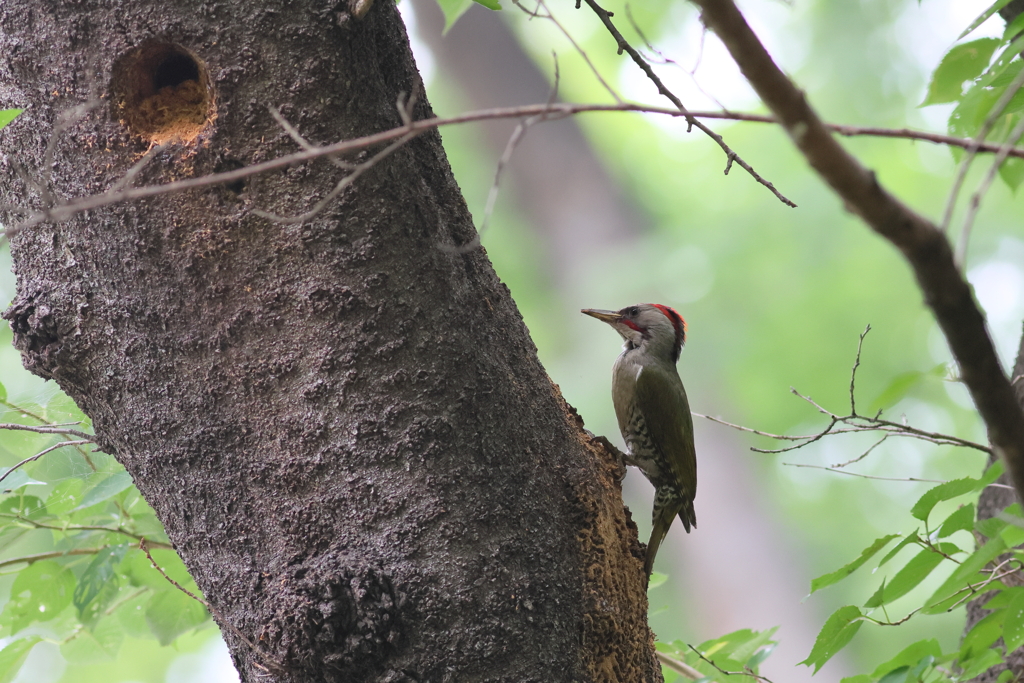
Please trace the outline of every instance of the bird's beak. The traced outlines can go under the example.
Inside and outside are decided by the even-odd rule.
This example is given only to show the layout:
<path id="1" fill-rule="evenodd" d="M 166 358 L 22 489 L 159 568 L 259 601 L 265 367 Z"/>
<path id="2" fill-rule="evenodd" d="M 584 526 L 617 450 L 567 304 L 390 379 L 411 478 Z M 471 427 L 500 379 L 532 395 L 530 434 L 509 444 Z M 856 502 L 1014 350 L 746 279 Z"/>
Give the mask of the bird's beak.
<path id="1" fill-rule="evenodd" d="M 602 321 L 609 323 L 615 323 L 621 321 L 621 316 L 618 312 L 614 311 L 595 309 L 582 309 L 581 312 Z"/>

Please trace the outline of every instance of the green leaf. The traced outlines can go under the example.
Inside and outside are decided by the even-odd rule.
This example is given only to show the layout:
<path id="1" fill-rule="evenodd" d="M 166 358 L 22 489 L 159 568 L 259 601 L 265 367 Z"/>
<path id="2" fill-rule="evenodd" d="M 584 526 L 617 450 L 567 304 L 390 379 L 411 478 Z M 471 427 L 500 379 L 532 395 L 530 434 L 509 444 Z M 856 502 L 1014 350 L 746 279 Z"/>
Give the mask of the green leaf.
<path id="1" fill-rule="evenodd" d="M 1012 0 L 997 0 L 992 5 L 978 16 L 960 35 L 956 40 L 960 40 L 975 30 L 990 17 L 1009 3 Z"/>
<path id="2" fill-rule="evenodd" d="M 463 14 L 474 4 L 472 0 L 438 0 L 438 4 L 442 10 L 445 17 L 445 26 L 443 32 L 446 33 Z"/>
<path id="3" fill-rule="evenodd" d="M 0 130 L 8 125 L 19 115 L 25 110 L 22 109 L 7 109 L 3 110 L 0 110 Z M 5 391 L 2 397 L 6 401 L 6 394 Z"/>
<path id="4" fill-rule="evenodd" d="M 893 378 L 889 384 L 870 405 L 870 412 L 875 413 L 881 410 L 890 408 L 904 398 L 910 391 L 924 380 L 931 377 L 944 377 L 947 371 L 945 363 L 936 366 L 927 372 L 917 371 L 902 373 Z"/>
<path id="5" fill-rule="evenodd" d="M 831 615 L 821 630 L 807 659 L 799 663 L 814 667 L 814 674 L 833 656 L 850 642 L 863 623 L 861 610 L 854 606 L 844 606 Z"/>
<path id="6" fill-rule="evenodd" d="M 79 510 L 87 508 L 109 499 L 133 485 L 130 475 L 124 470 L 112 473 L 99 481 L 89 492 L 84 495 L 82 502 L 73 510 Z"/>
<path id="7" fill-rule="evenodd" d="M 1005 468 L 1003 463 L 1001 460 L 998 460 L 990 465 L 980 479 L 981 488 L 988 486 L 997 481 L 1004 472 Z"/>
<path id="8" fill-rule="evenodd" d="M 742 667 L 751 666 L 749 661 L 764 648 L 772 643 L 771 638 L 779 627 L 774 627 L 760 632 L 747 629 L 742 629 L 723 636 L 718 640 L 725 644 L 716 650 L 716 654 L 727 656 Z"/>
<path id="9" fill-rule="evenodd" d="M 1001 637 L 1007 612 L 1005 609 L 999 609 L 988 615 L 975 624 L 963 639 L 960 650 L 959 658 L 961 662 L 977 657 L 987 650 Z"/>
<path id="10" fill-rule="evenodd" d="M 1010 189 L 1015 192 L 1024 180 L 1024 159 L 1016 158 L 1006 158 L 999 168 L 999 176 Z M 1019 90 L 1018 95 L 1022 94 Z"/>
<path id="11" fill-rule="evenodd" d="M 38 481 L 30 477 L 22 467 L 12 472 L 13 467 L 4 469 L 0 473 L 0 477 L 10 472 L 0 483 L 0 490 L 6 493 L 11 492 L 28 485 L 44 485 L 45 482 Z"/>
<path id="12" fill-rule="evenodd" d="M 1020 33 L 1024 30 L 1024 13 L 1017 16 L 1014 20 L 1007 25 L 1003 34 L 1003 40 L 1006 41 L 1014 39 Z"/>
<path id="13" fill-rule="evenodd" d="M 203 605 L 189 596 L 175 589 L 169 589 L 156 594 L 150 602 L 146 612 L 146 621 L 162 646 L 167 646 L 180 635 L 204 623 L 208 617 L 207 611 Z"/>
<path id="14" fill-rule="evenodd" d="M 7 392 L 3 384 L 1 382 L 0 385 L 0 401 L 6 401 L 7 397 Z"/>
<path id="15" fill-rule="evenodd" d="M 958 675 L 958 680 L 966 681 L 977 677 L 981 674 L 993 667 L 1003 663 L 1003 656 L 998 648 L 989 648 L 980 653 L 979 656 L 965 662 L 961 661 L 960 663 L 964 668 L 962 672 Z"/>
<path id="16" fill-rule="evenodd" d="M 936 658 L 942 656 L 942 650 L 938 641 L 933 638 L 915 642 L 903 649 L 891 659 L 877 667 L 872 674 L 872 679 L 880 678 L 901 667 L 910 667 L 918 664 L 926 657 Z"/>
<path id="17" fill-rule="evenodd" d="M 143 552 L 135 549 L 128 556 L 122 566 L 122 570 L 134 586 L 146 586 L 159 590 L 164 590 L 170 587 L 169 583 L 155 568 Z M 154 560 L 167 575 L 184 587 L 198 594 L 198 589 L 178 555 L 173 550 L 155 549 L 150 552 Z"/>
<path id="18" fill-rule="evenodd" d="M 39 498 L 35 496 L 22 494 L 18 494 L 6 498 L 0 501 L 0 514 L 9 515 L 14 515 L 18 517 L 29 519 L 36 519 L 46 515 L 47 511 L 45 503 Z"/>
<path id="19" fill-rule="evenodd" d="M 68 514 L 81 500 L 84 480 L 76 478 L 70 478 L 56 484 L 52 489 L 46 501 L 47 510 L 57 516 Z"/>
<path id="20" fill-rule="evenodd" d="M 1006 609 L 1006 617 L 1004 623 L 1003 637 L 1008 651 L 1013 652 L 1024 644 L 1024 591 L 1019 591 L 1013 598 Z"/>
<path id="21" fill-rule="evenodd" d="M 1016 548 L 1024 544 L 1024 519 L 1013 513 L 1009 512 L 1010 508 L 1007 509 L 1003 516 L 1008 523 L 1000 530 L 999 534 L 1006 544 L 1008 548 Z"/>
<path id="22" fill-rule="evenodd" d="M 940 554 L 930 549 L 924 549 L 908 562 L 892 579 L 884 589 L 865 604 L 865 608 L 873 608 L 888 604 L 901 597 L 920 584 L 945 558 Z"/>
<path id="23" fill-rule="evenodd" d="M 0 618 L 0 623 L 10 625 L 11 633 L 15 634 L 35 622 L 44 622 L 56 618 L 71 602 L 76 583 L 74 573 L 53 560 L 44 560 L 33 563 L 19 572 L 12 585 L 9 599 Z"/>
<path id="24" fill-rule="evenodd" d="M 73 594 L 73 602 L 79 613 L 82 622 L 88 625 L 94 624 L 99 618 L 102 612 L 117 594 L 120 586 L 120 577 L 114 569 L 122 560 L 129 548 L 127 543 L 102 549 L 93 559 L 83 573 Z"/>
<path id="25" fill-rule="evenodd" d="M 916 532 L 913 532 L 900 541 L 896 546 L 887 553 L 879 563 L 878 568 L 882 567 L 894 557 L 905 547 L 910 544 L 917 543 L 920 539 Z"/>
<path id="26" fill-rule="evenodd" d="M 17 676 L 31 649 L 43 639 L 37 636 L 16 640 L 10 643 L 0 651 L 0 683 L 9 683 Z"/>
<path id="27" fill-rule="evenodd" d="M 863 550 L 858 558 L 838 569 L 832 572 L 813 579 L 811 583 L 811 594 L 823 588 L 834 584 L 850 575 L 865 563 L 899 534 L 892 534 L 877 539 L 869 546 Z"/>
<path id="28" fill-rule="evenodd" d="M 966 583 L 974 579 L 976 574 L 990 562 L 1006 550 L 1006 544 L 1000 536 L 991 539 L 963 561 L 960 565 L 934 593 L 925 603 L 924 613 L 931 613 L 930 608 L 934 607 L 965 587 Z"/>
<path id="29" fill-rule="evenodd" d="M 499 11 L 502 9 L 499 0 L 473 0 L 478 4 L 495 11 Z"/>
<path id="30" fill-rule="evenodd" d="M 945 538 L 960 530 L 972 530 L 975 523 L 975 507 L 973 503 L 969 503 L 960 507 L 946 518 L 939 529 L 938 538 Z"/>
<path id="31" fill-rule="evenodd" d="M 61 654 L 69 663 L 81 665 L 109 661 L 115 659 L 125 639 L 125 631 L 121 623 L 115 618 L 110 617 L 101 619 L 92 629 L 82 629 L 71 639 L 60 646 Z"/>
<path id="32" fill-rule="evenodd" d="M 665 574 L 653 571 L 649 579 L 647 590 L 649 591 L 662 585 L 667 581 L 668 576 Z"/>
<path id="33" fill-rule="evenodd" d="M 136 638 L 153 638 L 145 616 L 145 610 L 156 591 L 149 588 L 133 588 L 133 596 L 118 603 L 114 613 L 128 636 Z"/>
<path id="34" fill-rule="evenodd" d="M 1002 582 L 993 582 L 990 586 L 994 585 L 997 589 L 994 595 L 983 604 L 983 609 L 990 610 L 1008 607 L 1012 601 L 1019 594 L 1024 592 L 1024 587 L 1002 587 Z"/>
<path id="35" fill-rule="evenodd" d="M 925 98 L 920 106 L 959 101 L 963 93 L 963 84 L 980 76 L 989 64 L 995 50 L 1002 44 L 1001 40 L 993 38 L 984 38 L 967 43 L 953 46 L 943 58 L 934 72 Z M 905 373 L 899 377 L 913 376 L 915 382 L 920 379 L 921 373 Z"/>
<path id="36" fill-rule="evenodd" d="M 897 668 L 884 675 L 879 681 L 879 683 L 904 683 L 907 679 L 910 668 L 908 665 L 904 665 Z"/>
<path id="37" fill-rule="evenodd" d="M 962 478 L 939 484 L 923 494 L 911 510 L 911 514 L 916 518 L 926 522 L 931 511 L 938 502 L 948 500 L 977 490 L 980 486 L 979 480 L 971 478 Z"/>

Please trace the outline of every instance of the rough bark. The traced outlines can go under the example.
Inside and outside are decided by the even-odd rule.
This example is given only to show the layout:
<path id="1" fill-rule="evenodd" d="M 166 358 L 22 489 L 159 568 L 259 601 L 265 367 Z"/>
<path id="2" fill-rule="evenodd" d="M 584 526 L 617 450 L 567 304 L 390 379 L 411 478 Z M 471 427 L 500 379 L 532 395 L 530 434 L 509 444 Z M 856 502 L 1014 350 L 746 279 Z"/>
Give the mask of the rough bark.
<path id="1" fill-rule="evenodd" d="M 27 368 L 59 383 L 92 418 L 100 444 L 124 464 L 159 517 L 206 597 L 224 618 L 261 648 L 259 656 L 227 629 L 224 635 L 244 681 L 660 681 L 648 627 L 640 545 L 618 493 L 619 468 L 581 434 L 579 421 L 542 370 L 521 318 L 482 250 L 452 251 L 473 238 L 472 222 L 443 155 L 439 135 L 429 132 L 376 166 L 322 213 L 301 224 L 279 224 L 252 213 L 255 208 L 282 214 L 301 212 L 336 183 L 341 170 L 323 161 L 224 187 L 118 205 L 21 232 L 12 241 L 18 295 L 7 313 Z M 17 162 L 59 198 L 92 194 L 117 182 L 148 146 L 125 131 L 124 65 L 136 47 L 159 48 L 137 68 L 180 72 L 182 60 L 202 60 L 195 80 L 215 99 L 216 115 L 192 144 L 174 144 L 143 170 L 138 182 L 157 183 L 257 162 L 295 148 L 266 111 L 272 104 L 315 143 L 364 134 L 400 124 L 395 100 L 414 89 L 417 76 L 394 3 L 378 0 L 361 19 L 343 2 L 44 2 L 13 0 L 0 4 L 0 106 L 29 108 L 0 138 L 0 203 L 45 202 L 45 194 L 18 180 Z M 90 97 L 91 89 L 102 92 L 104 105 L 57 138 L 50 179 L 40 167 L 60 112 Z M 421 98 L 415 117 L 431 115 Z"/>

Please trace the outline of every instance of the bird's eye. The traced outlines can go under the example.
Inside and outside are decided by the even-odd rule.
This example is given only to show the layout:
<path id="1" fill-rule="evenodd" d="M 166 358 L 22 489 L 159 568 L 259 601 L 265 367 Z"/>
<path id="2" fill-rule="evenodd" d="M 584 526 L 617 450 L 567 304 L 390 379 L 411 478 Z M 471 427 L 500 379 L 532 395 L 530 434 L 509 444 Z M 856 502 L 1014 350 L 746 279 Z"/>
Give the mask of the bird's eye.
<path id="1" fill-rule="evenodd" d="M 631 307 L 627 310 L 627 314 L 631 317 L 636 317 L 639 313 L 639 309 L 636 307 Z"/>

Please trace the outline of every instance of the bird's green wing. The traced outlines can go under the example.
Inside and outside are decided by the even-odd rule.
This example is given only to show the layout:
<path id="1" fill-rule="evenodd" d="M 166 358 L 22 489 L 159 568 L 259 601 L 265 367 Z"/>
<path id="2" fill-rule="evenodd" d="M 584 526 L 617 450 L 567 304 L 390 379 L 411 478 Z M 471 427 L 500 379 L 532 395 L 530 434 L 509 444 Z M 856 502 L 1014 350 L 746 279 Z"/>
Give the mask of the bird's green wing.
<path id="1" fill-rule="evenodd" d="M 647 430 L 669 464 L 680 489 L 691 502 L 695 495 L 697 479 L 692 417 L 683 385 L 676 374 L 670 375 L 653 367 L 645 367 L 636 377 L 636 392 L 638 402 L 644 416 Z"/>

